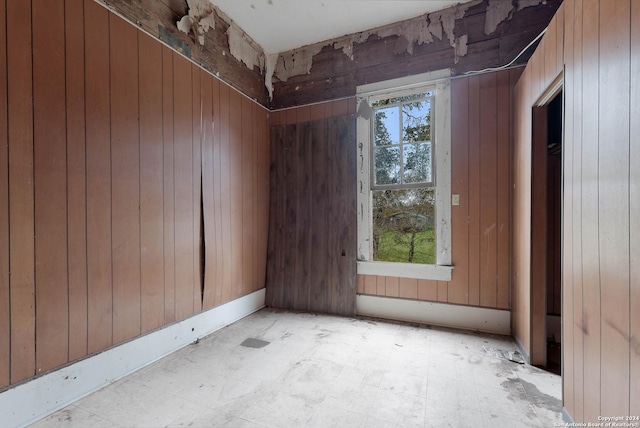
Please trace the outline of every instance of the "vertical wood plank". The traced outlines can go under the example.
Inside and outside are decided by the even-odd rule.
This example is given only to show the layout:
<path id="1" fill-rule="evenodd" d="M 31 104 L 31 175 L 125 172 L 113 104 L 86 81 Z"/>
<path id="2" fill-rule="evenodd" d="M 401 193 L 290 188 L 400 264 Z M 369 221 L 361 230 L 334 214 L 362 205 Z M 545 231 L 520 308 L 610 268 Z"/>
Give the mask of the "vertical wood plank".
<path id="1" fill-rule="evenodd" d="M 297 165 L 296 176 L 291 178 L 297 183 L 295 198 L 291 205 L 296 211 L 296 245 L 294 282 L 295 286 L 294 297 L 294 306 L 300 310 L 308 310 L 310 305 L 310 271 L 312 260 L 310 252 L 311 250 L 309 237 L 311 233 L 310 223 L 313 200 L 310 196 L 311 186 L 311 172 L 313 156 L 311 144 L 311 125 L 308 121 L 304 123 L 299 123 L 296 128 L 297 132 L 296 138 L 297 142 L 295 157 Z"/>
<path id="2" fill-rule="evenodd" d="M 469 145 L 468 160 L 469 164 L 468 193 L 468 201 L 469 207 L 468 211 L 469 235 L 468 243 L 469 247 L 468 258 L 468 283 L 469 305 L 480 305 L 480 236 L 481 232 L 480 225 L 480 131 L 480 81 L 478 76 L 471 76 L 469 80 L 468 108 L 469 112 Z"/>
<path id="3" fill-rule="evenodd" d="M 117 16 L 110 14 L 110 70 L 111 92 L 111 149 L 112 195 L 112 240 L 113 284 L 113 341 L 117 344 L 140 334 L 140 218 L 139 213 L 140 193 L 139 168 L 140 164 L 138 114 L 138 52 L 137 29 Z"/>
<path id="4" fill-rule="evenodd" d="M 67 149 L 67 216 L 68 251 L 69 323 L 69 360 L 73 361 L 85 356 L 87 352 L 87 271 L 86 194 L 85 99 L 85 81 L 84 70 L 85 64 L 84 23 L 84 7 L 83 0 L 66 0 L 65 5 L 65 21 L 76 23 L 72 25 L 65 25 L 66 47 L 66 127 Z"/>
<path id="5" fill-rule="evenodd" d="M 278 249 L 283 255 L 281 286 L 282 290 L 282 308 L 295 308 L 295 287 L 299 284 L 295 284 L 295 263 L 299 256 L 291 251 L 281 251 L 285 248 L 295 246 L 297 231 L 295 226 L 297 221 L 296 200 L 298 193 L 298 188 L 296 180 L 298 164 L 296 157 L 298 144 L 296 124 L 287 124 L 285 128 L 283 145 L 280 147 L 281 155 L 275 159 L 283 164 L 282 169 L 281 183 L 283 194 L 280 202 L 283 218 L 281 225 L 283 238 Z M 294 113 L 288 113 L 288 117 L 295 117 L 295 109 L 291 109 Z"/>
<path id="6" fill-rule="evenodd" d="M 506 70 L 497 73 L 497 151 L 496 164 L 497 168 L 496 175 L 497 206 L 496 221 L 497 244 L 496 253 L 496 287 L 497 291 L 496 302 L 496 307 L 500 309 L 509 309 L 510 275 L 510 264 L 511 202 L 510 194 L 511 190 L 511 167 L 512 163 L 511 154 L 511 96 L 510 71 Z"/>
<path id="7" fill-rule="evenodd" d="M 31 4 L 18 0 L 7 0 L 6 16 L 7 20 L 7 79 L 9 162 L 9 210 L 10 226 L 9 245 L 11 253 L 10 262 L 11 357 L 11 384 L 35 375 L 35 324 L 34 243 L 33 130 Z"/>
<path id="8" fill-rule="evenodd" d="M 282 297 L 282 283 L 281 281 L 283 253 L 278 250 L 278 243 L 283 240 L 283 229 L 281 225 L 284 220 L 283 218 L 282 205 L 280 201 L 283 192 L 280 185 L 281 179 L 281 171 L 283 162 L 276 163 L 274 159 L 281 159 L 280 154 L 281 149 L 285 136 L 284 134 L 285 130 L 285 126 L 272 126 L 270 129 L 270 181 L 272 184 L 270 188 L 269 211 L 269 234 L 267 250 L 266 295 L 266 306 L 275 307 L 280 304 Z"/>
<path id="9" fill-rule="evenodd" d="M 459 205 L 451 207 L 452 263 L 455 267 L 452 273 L 452 279 L 449 283 L 448 297 L 449 303 L 468 304 L 469 294 L 469 278 L 468 274 L 469 262 L 469 232 L 468 219 L 469 197 L 469 110 L 468 106 L 469 94 L 469 78 L 458 78 L 451 81 L 451 121 L 456 125 L 452 127 L 451 146 L 451 195 L 459 195 Z"/>
<path id="10" fill-rule="evenodd" d="M 0 44 L 0 388 L 8 385 L 10 381 L 10 314 L 9 249 L 9 181 L 7 112 L 8 108 L 7 85 L 7 49 L 5 37 Z M 6 0 L 0 0 L 0 34 L 6 34 Z"/>
<path id="11" fill-rule="evenodd" d="M 379 296 L 385 296 L 386 294 L 386 277 L 382 276 L 377 276 L 376 279 L 376 292 L 375 294 Z"/>
<path id="12" fill-rule="evenodd" d="M 174 144 L 174 88 L 173 65 L 173 53 L 170 48 L 162 46 L 162 122 L 163 144 L 163 216 L 164 220 L 163 229 L 164 255 L 164 323 L 170 323 L 175 320 L 175 211 Z"/>
<path id="13" fill-rule="evenodd" d="M 377 290 L 377 281 L 376 276 L 372 275 L 364 275 L 364 294 L 371 295 L 375 295 Z"/>
<path id="14" fill-rule="evenodd" d="M 230 163 L 231 159 L 230 134 L 230 89 L 228 85 L 220 82 L 219 89 L 219 101 L 220 111 L 219 115 L 220 131 L 220 143 L 221 203 L 222 231 L 224 255 L 223 260 L 223 286 L 221 299 L 221 303 L 231 300 L 233 286 L 232 281 L 233 262 L 232 243 L 233 238 L 231 224 L 231 214 L 230 210 L 231 202 L 231 178 Z"/>
<path id="15" fill-rule="evenodd" d="M 202 228 L 201 197 L 202 180 L 201 173 L 201 142 L 202 120 L 201 101 L 200 68 L 190 63 L 192 78 L 192 107 L 191 111 L 192 125 L 192 167 L 191 171 L 192 187 L 192 199 L 193 207 L 192 211 L 193 225 L 193 238 L 192 242 L 193 266 L 193 287 L 192 291 L 193 301 L 193 309 L 194 313 L 200 312 L 202 308 L 203 287 L 202 264 L 202 257 L 203 253 L 201 232 Z"/>
<path id="16" fill-rule="evenodd" d="M 110 130 L 109 27 L 109 14 L 103 7 L 90 0 L 84 0 L 85 20 L 85 73 L 86 141 L 87 207 L 87 272 L 88 302 L 88 352 L 93 353 L 109 347 L 112 343 L 112 320 L 113 312 L 111 240 L 112 235 L 111 224 L 111 191 Z"/>
<path id="17" fill-rule="evenodd" d="M 327 124 L 325 119 L 318 119 L 311 123 L 311 144 L 313 155 L 313 161 L 311 165 L 313 209 L 311 213 L 311 256 L 312 262 L 310 276 L 310 310 L 320 312 L 325 311 L 327 300 L 326 289 L 328 288 L 327 273 L 330 268 L 327 261 L 328 241 L 329 237 L 325 230 L 327 222 L 327 210 L 329 186 L 328 177 L 329 166 L 326 140 Z M 277 161 L 277 157 L 271 161 Z M 363 293 L 365 288 L 363 282 Z"/>
<path id="18" fill-rule="evenodd" d="M 163 119 L 162 45 L 143 33 L 139 33 L 138 41 L 140 85 L 139 91 L 140 149 L 140 270 L 141 292 L 141 332 L 144 333 L 157 328 L 164 324 L 164 263 L 163 256 L 164 245 L 163 234 L 164 230 L 163 201 L 163 165 L 164 161 L 163 138 L 163 129 L 160 125 Z"/>
<path id="19" fill-rule="evenodd" d="M 243 228 L 242 217 L 242 173 L 243 168 L 242 163 L 242 100 L 243 96 L 235 89 L 231 89 L 229 93 L 229 109 L 230 113 L 229 130 L 229 143 L 230 168 L 229 172 L 230 182 L 230 202 L 231 246 L 228 248 L 232 255 L 231 274 L 231 297 L 236 298 L 242 296 L 242 282 L 243 278 L 242 263 Z"/>
<path id="20" fill-rule="evenodd" d="M 209 309 L 215 305 L 215 292 L 217 269 L 217 249 L 214 205 L 215 189 L 213 158 L 213 106 L 212 83 L 213 77 L 201 69 L 202 132 L 202 193 L 204 236 L 204 282 L 203 309 Z"/>
<path id="21" fill-rule="evenodd" d="M 629 285 L 629 233 L 630 229 L 629 206 L 629 146 L 630 136 L 629 132 L 630 30 L 630 1 L 610 2 L 601 2 L 600 9 L 599 102 L 599 143 L 598 159 L 599 179 L 598 183 L 599 203 L 598 217 L 599 221 L 600 277 L 603 285 L 601 289 L 601 331 L 602 335 L 601 348 L 606 354 L 601 367 L 601 414 L 629 415 L 630 364 Z"/>
<path id="22" fill-rule="evenodd" d="M 175 255 L 176 319 L 183 319 L 193 314 L 194 308 L 194 257 L 193 238 L 194 234 L 193 213 L 194 204 L 193 199 L 193 177 L 192 173 L 193 163 L 193 133 L 192 112 L 193 104 L 191 63 L 174 52 L 173 57 L 174 74 L 174 134 L 175 214 Z"/>
<path id="23" fill-rule="evenodd" d="M 564 101 L 565 105 L 564 120 L 563 166 L 565 173 L 563 178 L 564 182 L 563 193 L 562 258 L 563 262 L 562 269 L 562 337 L 563 399 L 565 408 L 577 420 L 581 420 L 582 416 L 576 414 L 574 383 L 575 366 L 574 361 L 576 336 L 580 336 L 580 331 L 575 328 L 574 317 L 574 293 L 576 288 L 580 288 L 574 280 L 574 237 L 580 233 L 575 233 L 574 228 L 576 223 L 575 206 L 580 204 L 573 201 L 579 193 L 575 190 L 579 187 L 579 180 L 575 179 L 577 167 L 575 148 L 580 134 L 576 136 L 574 115 L 575 109 L 574 99 L 576 91 L 576 76 L 579 63 L 574 62 L 574 0 L 569 0 L 563 4 L 565 18 L 562 23 L 564 38 L 563 52 L 567 56 L 561 58 L 560 64 L 564 63 L 566 67 L 564 78 Z"/>
<path id="24" fill-rule="evenodd" d="M 216 250 L 214 305 L 219 305 L 222 301 L 222 295 L 224 286 L 224 279 L 223 272 L 225 268 L 224 261 L 226 250 L 224 246 L 223 225 L 222 183 L 222 175 L 221 173 L 223 166 L 221 162 L 221 117 L 220 88 L 222 85 L 219 80 L 214 78 L 212 81 L 212 101 L 213 127 L 213 151 L 212 153 L 214 209 L 215 223 L 215 233 L 216 239 L 215 244 Z"/>
<path id="25" fill-rule="evenodd" d="M 541 57 L 544 65 L 540 74 L 540 82 L 541 86 L 539 92 L 541 94 L 543 90 L 551 84 L 556 75 L 556 64 L 557 56 L 556 52 L 557 44 L 556 40 L 557 32 L 557 16 L 555 16 L 547 27 L 547 30 L 544 36 L 544 49 L 541 53 Z"/>
<path id="26" fill-rule="evenodd" d="M 399 278 L 399 298 L 415 299 L 419 298 L 418 297 L 418 279 L 403 278 Z M 437 284 L 435 289 L 433 290 L 437 290 Z"/>
<path id="27" fill-rule="evenodd" d="M 357 278 L 357 294 L 363 294 L 364 292 L 364 275 L 358 275 Z"/>
<path id="28" fill-rule="evenodd" d="M 34 144 L 35 218 L 36 305 L 36 373 L 42 373 L 68 362 L 68 319 L 69 313 L 68 300 L 67 250 L 66 133 L 65 95 L 65 23 L 64 4 L 59 2 L 54 5 L 35 2 L 32 9 L 33 35 L 33 82 Z"/>
<path id="29" fill-rule="evenodd" d="M 582 93 L 582 105 L 578 107 L 583 111 L 582 146 L 582 252 L 583 303 L 584 307 L 581 320 L 575 320 L 584 334 L 584 402 L 590 404 L 584 406 L 584 420 L 597 420 L 598 416 L 603 414 L 601 410 L 601 327 L 600 322 L 601 316 L 600 297 L 601 289 L 599 263 L 599 246 L 598 201 L 600 196 L 598 191 L 599 109 L 594 107 L 599 105 L 599 85 L 597 64 L 599 60 L 598 38 L 599 30 L 599 2 L 594 0 L 582 0 L 583 28 L 589 31 L 583 31 L 582 47 L 583 79 L 582 88 L 590 88 Z"/>
<path id="30" fill-rule="evenodd" d="M 253 102 L 246 97 L 242 97 L 241 104 L 242 131 L 241 132 L 241 147 L 239 147 L 241 154 L 241 194 L 244 195 L 241 202 L 242 206 L 241 210 L 242 232 L 240 237 L 242 274 L 241 285 L 241 295 L 245 295 L 252 291 L 253 284 L 253 272 L 254 268 L 253 251 L 255 247 L 255 239 L 253 226 L 254 208 L 254 204 L 255 198 L 253 192 L 253 172 L 255 169 L 253 162 L 253 142 L 254 138 L 253 131 L 254 116 L 253 111 Z"/>
<path id="31" fill-rule="evenodd" d="M 640 203 L 640 171 L 636 168 L 630 168 L 630 185 L 629 192 L 630 244 L 630 299 L 629 308 L 631 329 L 629 333 L 631 337 L 640 338 Z M 640 0 L 631 0 L 631 47 L 630 118 L 637 118 L 640 114 Z M 630 379 L 640 379 L 640 350 L 637 339 L 630 353 Z M 635 415 L 640 414 L 640 383 L 631 381 L 629 401 L 630 405 L 629 414 Z M 629 159 L 640 159 L 640 144 L 637 138 L 631 138 Z M 631 121 L 630 136 L 640 135 L 640 125 L 636 119 Z"/>
<path id="32" fill-rule="evenodd" d="M 311 106 L 310 107 L 309 121 L 314 121 L 325 117 L 325 108 L 323 104 L 319 103 L 320 104 L 315 104 Z"/>
<path id="33" fill-rule="evenodd" d="M 390 297 L 398 297 L 399 295 L 399 281 L 397 277 L 392 277 L 387 276 L 385 279 L 386 295 Z M 418 285 L 419 289 L 419 296 L 420 294 L 420 284 Z"/>
<path id="34" fill-rule="evenodd" d="M 438 301 L 438 281 L 426 280 L 420 279 L 422 280 L 418 280 L 418 299 L 426 301 Z"/>
<path id="35" fill-rule="evenodd" d="M 479 214 L 480 224 L 480 306 L 496 308 L 497 291 L 496 282 L 497 267 L 496 263 L 497 249 L 497 234 L 498 230 L 496 209 L 497 205 L 497 113 L 498 109 L 497 100 L 497 73 L 488 73 L 480 76 L 480 196 L 480 210 Z"/>

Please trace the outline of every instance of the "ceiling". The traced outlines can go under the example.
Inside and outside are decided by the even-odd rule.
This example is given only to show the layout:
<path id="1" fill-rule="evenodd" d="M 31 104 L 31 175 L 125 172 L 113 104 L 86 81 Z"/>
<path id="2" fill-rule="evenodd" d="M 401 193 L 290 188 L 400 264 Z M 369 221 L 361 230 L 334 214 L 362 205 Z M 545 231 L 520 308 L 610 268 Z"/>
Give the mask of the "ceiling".
<path id="1" fill-rule="evenodd" d="M 470 0 L 287 0 L 209 0 L 214 4 L 250 36 L 268 54 L 284 52 L 296 48 L 415 17 Z"/>

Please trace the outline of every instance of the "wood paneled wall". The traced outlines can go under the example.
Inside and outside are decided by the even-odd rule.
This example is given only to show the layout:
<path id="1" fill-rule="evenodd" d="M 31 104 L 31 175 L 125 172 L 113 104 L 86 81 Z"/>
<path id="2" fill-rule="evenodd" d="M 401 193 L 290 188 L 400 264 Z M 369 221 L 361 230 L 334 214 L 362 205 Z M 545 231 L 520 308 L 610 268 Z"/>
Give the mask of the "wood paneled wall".
<path id="1" fill-rule="evenodd" d="M 451 90 L 451 118 L 452 122 L 451 159 L 452 194 L 459 194 L 460 206 L 452 206 L 451 228 L 452 240 L 452 263 L 454 267 L 451 281 L 434 281 L 363 275 L 358 275 L 358 293 L 425 300 L 502 309 L 510 309 L 511 187 L 512 165 L 511 126 L 511 104 L 512 90 L 523 68 L 509 70 L 453 79 Z"/>
<path id="2" fill-rule="evenodd" d="M 356 280 L 356 191 L 355 100 L 350 99 L 276 112 L 272 115 L 271 130 L 271 181 L 269 243 L 267 265 L 267 305 L 272 307 L 353 316 L 355 312 Z"/>
<path id="3" fill-rule="evenodd" d="M 531 346 L 530 279 L 531 163 L 532 105 L 564 68 L 565 126 L 564 134 L 562 220 L 563 242 L 562 257 L 563 399 L 565 407 L 577 422 L 596 422 L 599 415 L 640 415 L 640 350 L 637 343 L 640 332 L 640 223 L 640 175 L 632 162 L 640 158 L 639 125 L 636 120 L 640 112 L 640 0 L 565 0 L 515 88 L 516 115 L 515 120 L 514 275 L 513 332 L 527 348 Z"/>
<path id="4" fill-rule="evenodd" d="M 0 388 L 16 383 L 264 287 L 268 212 L 268 114 L 263 108 L 91 0 L 40 1 L 0 0 Z"/>

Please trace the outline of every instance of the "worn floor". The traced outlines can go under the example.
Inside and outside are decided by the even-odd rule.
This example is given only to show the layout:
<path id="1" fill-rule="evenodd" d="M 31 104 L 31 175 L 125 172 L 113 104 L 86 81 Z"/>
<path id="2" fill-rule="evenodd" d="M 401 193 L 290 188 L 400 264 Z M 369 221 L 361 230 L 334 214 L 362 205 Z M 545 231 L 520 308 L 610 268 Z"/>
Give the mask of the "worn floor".
<path id="1" fill-rule="evenodd" d="M 510 338 L 434 328 L 411 326 L 377 321 L 293 313 L 265 309 L 226 328 L 57 412 L 32 426 L 37 427 L 298 427 L 551 427 L 561 421 L 561 377 L 525 365 L 520 365 L 498 357 L 496 350 L 516 350 Z M 255 348 L 263 343 L 253 341 L 240 345 L 248 338 L 269 342 L 265 347 Z"/>

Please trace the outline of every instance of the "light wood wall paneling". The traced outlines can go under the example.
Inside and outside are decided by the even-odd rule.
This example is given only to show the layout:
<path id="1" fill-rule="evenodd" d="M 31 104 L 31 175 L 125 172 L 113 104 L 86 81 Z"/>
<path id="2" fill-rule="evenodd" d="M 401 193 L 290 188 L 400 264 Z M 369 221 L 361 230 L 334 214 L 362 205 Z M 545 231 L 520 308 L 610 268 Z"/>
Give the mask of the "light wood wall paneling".
<path id="1" fill-rule="evenodd" d="M 269 133 L 270 131 L 268 113 L 261 111 L 258 122 L 261 130 L 259 141 L 259 163 L 260 179 L 259 196 L 261 203 L 261 214 L 260 229 L 261 233 L 260 248 L 260 259 L 259 270 L 260 288 L 264 287 L 266 283 L 266 273 L 267 265 L 266 261 L 269 225 L 269 204 L 270 174 L 270 142 Z"/>
<path id="2" fill-rule="evenodd" d="M 42 373 L 68 362 L 68 304 L 66 172 L 67 166 L 65 89 L 65 18 L 64 3 L 60 2 L 53 4 L 34 2 L 32 8 L 33 62 L 34 178 L 35 226 L 36 336 L 36 373 Z"/>
<path id="3" fill-rule="evenodd" d="M 8 131 L 7 114 L 8 108 L 7 85 L 7 43 L 6 36 L 0 40 L 0 388 L 8 385 L 10 381 L 10 306 L 9 251 L 9 188 L 8 141 Z M 6 35 L 6 0 L 0 0 L 0 34 Z"/>
<path id="4" fill-rule="evenodd" d="M 391 297 L 399 297 L 399 278 L 395 277 L 385 276 L 385 295 Z M 419 280 L 418 288 L 419 286 L 419 296 L 420 292 L 421 283 Z"/>
<path id="5" fill-rule="evenodd" d="M 583 32 L 582 46 L 583 80 L 582 88 L 590 88 L 583 92 L 582 108 L 583 112 L 582 149 L 582 234 L 583 298 L 584 312 L 580 324 L 584 334 L 584 402 L 593 404 L 584 408 L 584 420 L 595 420 L 602 414 L 600 406 L 601 400 L 601 306 L 600 298 L 601 288 L 599 266 L 600 261 L 598 239 L 599 232 L 598 215 L 599 194 L 598 183 L 598 162 L 599 108 L 584 108 L 585 105 L 599 106 L 598 60 L 599 56 L 598 46 L 600 2 L 595 0 L 583 0 L 582 8 L 583 28 L 589 30 Z"/>
<path id="6" fill-rule="evenodd" d="M 112 209 L 111 198 L 110 112 L 109 43 L 109 15 L 106 10 L 91 0 L 85 0 L 84 6 L 85 16 L 85 76 L 86 142 L 87 196 L 87 259 L 88 303 L 88 352 L 93 353 L 111 346 L 112 342 L 113 295 L 112 288 L 112 263 L 111 250 L 112 244 L 111 213 Z"/>
<path id="7" fill-rule="evenodd" d="M 270 130 L 270 180 L 272 184 L 270 189 L 269 206 L 270 215 L 269 222 L 269 235 L 267 248 L 266 293 L 266 306 L 275 307 L 282 299 L 282 288 L 277 285 L 282 283 L 280 276 L 282 272 L 282 252 L 278 250 L 277 242 L 283 242 L 283 234 L 282 221 L 283 221 L 281 201 L 283 194 L 278 183 L 282 182 L 280 171 L 282 162 L 275 162 L 276 156 L 279 156 L 280 146 L 285 137 L 285 128 L 282 126 L 272 126 Z"/>
<path id="8" fill-rule="evenodd" d="M 221 143 L 221 108 L 220 95 L 221 87 L 226 85 L 220 83 L 218 79 L 212 79 L 212 102 L 213 126 L 212 157 L 213 179 L 213 197 L 215 224 L 214 222 L 216 240 L 215 242 L 216 262 L 214 267 L 207 266 L 207 269 L 215 268 L 214 287 L 214 305 L 218 305 L 222 302 L 222 298 L 224 283 L 223 281 L 224 261 L 225 254 L 223 225 L 222 182 Z"/>
<path id="9" fill-rule="evenodd" d="M 65 0 L 65 23 L 73 22 L 75 25 L 65 25 L 66 93 L 66 124 L 67 176 L 66 180 L 67 190 L 67 233 L 69 305 L 68 315 L 69 329 L 69 342 L 68 346 L 69 360 L 73 361 L 85 356 L 87 352 L 87 245 L 86 213 L 87 203 L 86 187 L 85 94 L 85 78 L 84 74 L 85 60 L 84 19 L 84 0 Z"/>
<path id="10" fill-rule="evenodd" d="M 250 176 L 253 199 L 252 204 L 252 215 L 250 222 L 252 229 L 253 241 L 250 246 L 249 252 L 251 253 L 252 261 L 252 277 L 249 290 L 254 292 L 260 288 L 259 271 L 260 262 L 259 251 L 260 251 L 261 233 L 259 226 L 260 208 L 261 203 L 259 189 L 260 161 L 258 157 L 259 149 L 260 133 L 265 131 L 260 128 L 260 116 L 263 111 L 254 103 L 250 103 L 253 117 L 252 136 L 250 163 L 252 166 Z"/>
<path id="11" fill-rule="evenodd" d="M 480 201 L 479 224 L 481 233 L 480 240 L 480 306 L 495 307 L 497 295 L 496 283 L 497 267 L 496 259 L 497 247 L 497 194 L 497 167 L 496 163 L 497 149 L 497 77 L 495 73 L 488 73 L 480 76 L 480 149 L 479 155 L 480 183 Z"/>
<path id="12" fill-rule="evenodd" d="M 576 121 L 574 116 L 575 108 L 574 95 L 576 91 L 576 76 L 578 68 L 574 59 L 574 0 L 569 0 L 562 6 L 565 15 L 564 44 L 563 51 L 566 55 L 566 61 L 561 58 L 560 64 L 566 63 L 564 78 L 564 102 L 565 106 L 563 154 L 567 172 L 564 177 L 563 191 L 565 196 L 562 208 L 563 212 L 562 237 L 565 257 L 574 264 L 574 256 L 577 252 L 574 242 L 575 235 L 574 230 L 576 223 L 576 214 L 571 202 L 576 198 L 579 193 L 576 189 L 578 180 L 574 178 L 577 164 L 576 159 L 580 160 L 580 155 L 575 153 L 576 141 L 579 137 L 574 128 Z M 575 381 L 574 356 L 576 337 L 581 335 L 580 331 L 574 326 L 574 293 L 577 288 L 574 284 L 574 267 L 563 269 L 562 282 L 562 290 L 563 294 L 561 312 L 563 317 L 562 340 L 563 345 L 562 354 L 562 364 L 565 369 L 563 373 L 563 394 L 564 406 L 576 418 L 575 394 L 573 385 Z"/>
<path id="13" fill-rule="evenodd" d="M 577 1 L 568 3 L 565 9 L 567 15 L 572 14 L 574 19 L 573 40 L 573 73 L 572 92 L 569 85 L 565 86 L 565 95 L 573 94 L 573 105 L 565 104 L 565 112 L 573 112 L 573 175 L 574 179 L 572 201 L 572 240 L 571 251 L 573 255 L 572 259 L 564 256 L 568 260 L 572 260 L 571 270 L 573 277 L 573 283 L 565 294 L 564 301 L 572 305 L 571 309 L 563 310 L 563 329 L 567 332 L 567 336 L 573 333 L 573 349 L 565 349 L 565 380 L 565 395 L 570 400 L 572 394 L 574 399 L 574 410 L 572 414 L 576 420 L 584 420 L 584 340 L 583 327 L 584 323 L 583 314 L 583 272 L 582 215 L 582 138 L 583 127 L 582 102 L 583 93 L 582 89 L 583 63 L 582 59 L 583 49 L 583 30 L 581 5 Z M 573 378 L 573 392 L 567 390 L 572 387 L 570 381 Z M 569 5 L 573 5 L 573 10 L 569 14 L 570 9 Z M 566 150 L 571 150 L 567 143 Z M 567 39 L 569 29 L 566 27 Z M 563 267 L 564 272 L 570 270 Z M 573 377 L 569 373 L 573 370 Z M 565 117 L 572 115 L 568 113 Z"/>
<path id="14" fill-rule="evenodd" d="M 215 292 L 217 268 L 216 221 L 214 208 L 215 188 L 213 158 L 213 106 L 212 83 L 213 78 L 204 71 L 201 71 L 201 85 L 202 119 L 201 123 L 202 131 L 202 199 L 204 226 L 204 292 L 202 304 L 204 310 L 215 306 Z"/>
<path id="15" fill-rule="evenodd" d="M 220 108 L 219 118 L 220 128 L 220 143 L 221 199 L 222 218 L 223 246 L 224 251 L 223 264 L 223 286 L 221 303 L 231 300 L 232 292 L 232 271 L 233 255 L 231 249 L 233 237 L 231 226 L 231 214 L 230 210 L 232 193 L 231 184 L 231 168 L 230 163 L 231 159 L 230 128 L 230 88 L 226 85 L 220 83 L 220 98 L 219 102 Z"/>
<path id="16" fill-rule="evenodd" d="M 469 304 L 476 306 L 480 304 L 480 257 L 481 241 L 480 237 L 481 229 L 479 213 L 480 213 L 480 181 L 481 181 L 479 160 L 480 158 L 480 140 L 481 136 L 480 113 L 480 76 L 473 76 L 469 78 L 469 96 L 468 100 L 469 122 L 469 186 L 468 190 L 469 194 L 468 198 L 469 208 L 468 212 L 469 232 L 469 239 L 468 243 L 469 247 L 469 276 L 468 280 L 469 288 Z"/>
<path id="17" fill-rule="evenodd" d="M 438 281 L 428 280 L 418 280 L 418 293 L 417 298 L 420 300 L 436 301 L 438 297 L 437 295 L 439 291 L 438 288 Z"/>
<path id="18" fill-rule="evenodd" d="M 194 235 L 193 212 L 194 207 L 193 180 L 192 170 L 193 166 L 193 132 L 192 113 L 193 101 L 191 63 L 174 52 L 174 162 L 175 184 L 175 228 L 176 310 L 176 319 L 183 319 L 193 314 L 194 310 L 194 256 L 193 239 Z"/>
<path id="19" fill-rule="evenodd" d="M 630 1 L 602 1 L 600 5 L 599 70 L 599 149 L 598 154 L 599 232 L 601 295 L 602 315 L 601 324 L 601 349 L 606 350 L 606 358 L 602 359 L 601 376 L 604 381 L 601 385 L 601 414 L 629 415 L 629 357 L 630 320 L 629 307 L 629 235 L 630 231 L 629 204 L 629 144 L 630 138 L 629 129 L 630 119 L 629 115 L 630 47 Z"/>
<path id="20" fill-rule="evenodd" d="M 25 379 L 35 374 L 35 310 L 34 257 L 34 180 L 33 150 L 32 51 L 31 3 L 18 0 L 7 0 L 6 8 L 7 32 L 7 79 L 9 161 L 9 208 L 10 228 L 9 245 L 11 253 L 10 260 L 10 268 L 11 352 L 11 383 Z"/>
<path id="21" fill-rule="evenodd" d="M 230 158 L 229 169 L 229 181 L 231 240 L 231 245 L 229 249 L 232 255 L 231 274 L 231 298 L 233 299 L 242 295 L 242 282 L 243 278 L 242 265 L 243 226 L 242 217 L 242 200 L 244 196 L 242 192 L 242 102 L 243 95 L 232 89 L 229 93 L 229 104 L 230 108 L 229 123 L 229 154 Z"/>
<path id="22" fill-rule="evenodd" d="M 449 283 L 449 291 L 448 295 L 450 303 L 463 304 L 469 304 L 469 229 L 468 222 L 469 212 L 469 110 L 468 106 L 469 94 L 469 79 L 465 78 L 451 80 L 451 101 L 452 105 L 451 120 L 457 125 L 452 127 L 451 146 L 451 193 L 459 195 L 459 206 L 452 206 L 451 218 L 452 252 L 452 263 L 455 267 L 452 273 L 452 279 Z"/>
<path id="23" fill-rule="evenodd" d="M 629 307 L 631 331 L 629 333 L 630 337 L 638 338 L 640 334 L 640 188 L 640 172 L 637 167 L 630 169 L 630 180 L 631 186 L 629 190 L 630 248 L 630 302 Z M 640 117 L 640 0 L 631 0 L 631 46 L 630 117 L 635 118 Z M 637 338 L 631 345 L 629 379 L 640 379 L 640 345 Z M 632 381 L 630 385 L 629 407 L 629 414 L 634 415 L 640 414 L 640 382 Z M 640 159 L 640 143 L 637 138 L 630 138 L 629 159 Z M 640 125 L 637 120 L 631 120 L 630 136 L 640 136 Z"/>
<path id="24" fill-rule="evenodd" d="M 163 214 L 164 222 L 163 227 L 164 259 L 164 323 L 170 323 L 176 320 L 175 302 L 175 202 L 174 127 L 174 98 L 173 53 L 168 47 L 162 46 L 162 122 L 163 144 Z"/>
<path id="25" fill-rule="evenodd" d="M 113 344 L 127 340 L 140 334 L 140 199 L 140 155 L 138 113 L 139 108 L 138 99 L 138 33 L 136 29 L 115 15 L 110 14 L 110 61 L 111 99 L 111 148 L 112 192 L 112 246 L 113 290 Z"/>
<path id="26" fill-rule="evenodd" d="M 192 78 L 192 108 L 191 112 L 192 128 L 192 167 L 191 172 L 192 194 L 192 214 L 193 228 L 192 243 L 193 277 L 192 295 L 193 297 L 193 313 L 200 312 L 202 308 L 203 288 L 202 234 L 202 202 L 201 197 L 202 183 L 201 168 L 202 112 L 201 89 L 201 69 L 190 63 Z"/>
<path id="27" fill-rule="evenodd" d="M 512 71 L 507 70 L 496 73 L 497 95 L 496 127 L 497 133 L 496 174 L 496 217 L 495 215 L 497 241 L 496 256 L 496 273 L 495 286 L 497 291 L 495 307 L 502 309 L 510 309 L 509 299 L 510 283 L 511 250 L 510 246 L 511 240 L 511 200 L 510 196 L 512 185 L 511 168 L 512 162 L 511 149 L 512 131 L 511 133 L 512 114 L 511 95 L 515 80 L 511 80 Z"/>
<path id="28" fill-rule="evenodd" d="M 253 102 L 246 97 L 242 97 L 241 102 L 241 108 L 242 112 L 241 117 L 242 128 L 241 133 L 241 146 L 237 147 L 240 151 L 241 169 L 242 172 L 240 190 L 242 208 L 241 209 L 240 219 L 242 222 L 242 232 L 239 237 L 238 241 L 241 246 L 241 258 L 238 264 L 242 267 L 241 288 L 241 295 L 251 291 L 255 281 L 254 276 L 254 269 L 253 250 L 255 247 L 255 239 L 253 227 L 254 207 L 254 203 L 253 172 L 255 168 L 253 161 L 253 151 L 254 143 L 253 126 L 248 126 L 243 124 L 253 124 L 254 120 Z"/>
<path id="29" fill-rule="evenodd" d="M 163 115 L 162 46 L 144 33 L 139 33 L 138 44 L 139 81 L 140 159 L 140 270 L 141 292 L 141 332 L 144 333 L 157 328 L 164 324 L 164 286 L 160 286 L 164 281 L 164 218 L 163 214 L 164 206 L 163 194 L 164 164 L 163 130 L 161 126 Z"/>

